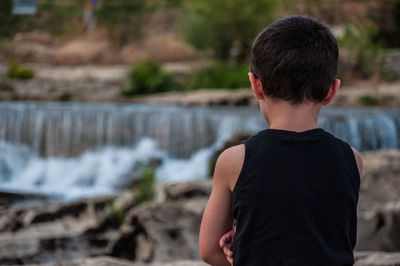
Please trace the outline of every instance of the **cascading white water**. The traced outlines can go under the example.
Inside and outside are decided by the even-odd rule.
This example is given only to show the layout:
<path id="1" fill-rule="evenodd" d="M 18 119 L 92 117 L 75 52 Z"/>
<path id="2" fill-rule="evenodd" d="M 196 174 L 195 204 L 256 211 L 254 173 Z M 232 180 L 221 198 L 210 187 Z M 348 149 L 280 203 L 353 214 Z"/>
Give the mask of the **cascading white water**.
<path id="1" fill-rule="evenodd" d="M 216 107 L 210 108 L 114 104 L 40 103 L 0 103 L 0 189 L 52 194 L 67 199 L 93 195 L 115 193 L 116 188 L 133 179 L 138 162 L 146 162 L 155 158 L 161 159 L 162 163 L 157 170 L 157 177 L 160 181 L 171 182 L 199 179 L 207 176 L 209 159 L 215 151 L 234 135 L 241 133 L 254 133 L 267 127 L 258 110 L 254 108 L 234 107 Z M 390 109 L 361 109 L 327 108 L 321 113 L 319 125 L 361 150 L 400 147 L 400 110 Z"/>

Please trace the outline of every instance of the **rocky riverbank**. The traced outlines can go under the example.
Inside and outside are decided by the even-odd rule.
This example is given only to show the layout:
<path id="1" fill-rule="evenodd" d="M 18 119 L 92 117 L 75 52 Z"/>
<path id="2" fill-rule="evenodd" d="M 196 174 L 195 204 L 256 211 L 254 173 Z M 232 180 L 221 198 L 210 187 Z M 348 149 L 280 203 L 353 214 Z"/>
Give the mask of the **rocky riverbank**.
<path id="1" fill-rule="evenodd" d="M 206 179 L 198 182 L 170 184 L 157 184 L 156 188 L 157 196 L 155 200 L 140 204 L 135 203 L 133 192 L 127 191 L 114 196 L 92 198 L 63 203 L 48 203 L 32 206 L 2 206 L 0 210 L 0 265 L 25 264 L 76 265 L 167 265 L 174 266 L 205 265 L 199 260 L 198 243 L 198 234 L 202 214 L 212 187 L 212 180 Z M 398 197 L 400 190 L 400 150 L 363 152 L 365 171 L 362 182 L 360 200 L 358 241 L 356 249 L 357 265 L 400 265 L 400 204 Z"/>
<path id="2" fill-rule="evenodd" d="M 6 81 L 12 86 L 0 91 L 0 100 L 7 101 L 67 101 L 90 102 L 130 102 L 150 104 L 193 105 L 207 106 L 220 105 L 251 105 L 256 106 L 257 102 L 250 89 L 227 90 L 217 89 L 206 89 L 182 92 L 171 92 L 128 98 L 121 96 L 121 88 L 127 85 L 127 77 L 130 67 L 129 65 L 121 65 L 101 66 L 97 65 L 69 66 L 58 66 L 39 64 L 30 64 L 29 66 L 36 71 L 36 77 L 31 80 L 10 80 Z M 344 84 L 333 103 L 334 106 L 360 106 L 371 104 L 390 107 L 400 107 L 400 82 L 388 83 L 361 82 L 350 85 Z M 186 75 L 195 69 L 208 63 L 204 61 L 182 62 L 164 64 L 164 68 L 179 76 Z M 0 76 L 3 76 L 7 69 L 6 64 L 0 64 Z"/>

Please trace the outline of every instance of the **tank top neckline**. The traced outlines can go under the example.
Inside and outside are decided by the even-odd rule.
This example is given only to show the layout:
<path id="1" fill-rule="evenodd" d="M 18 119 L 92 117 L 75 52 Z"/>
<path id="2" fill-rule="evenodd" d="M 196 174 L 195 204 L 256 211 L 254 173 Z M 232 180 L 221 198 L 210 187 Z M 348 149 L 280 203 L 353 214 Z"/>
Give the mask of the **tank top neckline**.
<path id="1" fill-rule="evenodd" d="M 319 136 L 325 134 L 326 132 L 325 130 L 319 127 L 315 128 L 303 131 L 298 132 L 298 131 L 285 130 L 281 129 L 275 129 L 269 128 L 261 132 L 271 135 L 284 136 L 297 137 L 302 138 L 306 137 L 306 138 L 310 137 Z"/>

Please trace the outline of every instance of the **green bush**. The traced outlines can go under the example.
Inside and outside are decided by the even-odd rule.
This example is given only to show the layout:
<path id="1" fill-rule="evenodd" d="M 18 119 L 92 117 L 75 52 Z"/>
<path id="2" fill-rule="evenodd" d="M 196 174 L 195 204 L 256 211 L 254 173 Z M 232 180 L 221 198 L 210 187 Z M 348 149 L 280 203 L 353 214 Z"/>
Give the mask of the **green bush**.
<path id="1" fill-rule="evenodd" d="M 63 92 L 59 97 L 59 100 L 63 102 L 68 102 L 73 100 L 74 96 L 72 92 L 67 91 Z"/>
<path id="2" fill-rule="evenodd" d="M 15 27 L 14 26 L 16 21 L 13 17 L 12 12 L 12 0 L 3 0 L 0 6 L 0 38 L 3 37 L 11 37 Z"/>
<path id="3" fill-rule="evenodd" d="M 14 91 L 14 89 L 13 85 L 4 80 L 1 80 L 0 83 L 0 91 L 6 91 L 10 92 Z"/>
<path id="4" fill-rule="evenodd" d="M 202 1 L 194 0 L 183 1 L 186 15 L 182 22 L 183 36 L 186 41 L 198 49 L 210 49 L 215 57 L 220 60 L 226 60 L 232 58 L 238 63 L 244 63 L 248 58 L 251 44 L 258 32 L 272 21 L 275 8 L 278 1 L 274 0 L 254 0 L 250 1 L 244 0 L 204 0 Z"/>
<path id="5" fill-rule="evenodd" d="M 110 211 L 107 216 L 108 221 L 112 223 L 112 224 L 121 225 L 123 222 L 126 215 L 126 210 L 125 210 L 122 208 L 117 208 L 113 203 L 111 204 L 110 205 Z"/>
<path id="6" fill-rule="evenodd" d="M 390 47 L 396 48 L 400 47 L 400 0 L 386 0 L 384 1 L 378 1 L 379 4 L 375 7 L 374 14 L 371 19 L 377 26 L 377 30 L 376 39 L 384 40 L 388 45 Z"/>
<path id="7" fill-rule="evenodd" d="M 179 89 L 179 85 L 175 80 L 173 75 L 163 70 L 160 64 L 152 61 L 145 61 L 138 64 L 134 67 L 132 69 L 129 76 L 130 82 L 129 88 L 124 88 L 121 93 L 125 96 L 130 96 L 134 95 L 147 94 L 162 92 Z"/>
<path id="8" fill-rule="evenodd" d="M 0 7 L 0 38 L 11 38 L 15 33 L 19 32 L 40 31 L 52 33 L 53 35 L 58 36 L 64 35 L 72 32 L 76 32 L 81 29 L 82 13 L 85 0 L 72 0 L 66 1 L 44 0 L 37 0 L 37 12 L 34 16 L 28 15 L 16 15 L 12 14 L 12 7 L 13 5 L 12 0 L 2 0 Z"/>
<path id="9" fill-rule="evenodd" d="M 362 105 L 371 106 L 376 106 L 380 104 L 380 101 L 378 97 L 371 95 L 362 95 L 364 96 L 360 96 L 359 101 L 360 101 Z"/>
<path id="10" fill-rule="evenodd" d="M 38 12 L 36 16 L 32 19 L 27 20 L 24 24 L 28 24 L 32 25 L 33 29 L 42 31 L 49 32 L 54 36 L 58 37 L 66 35 L 81 30 L 83 11 L 85 0 L 54 1 L 52 0 L 42 0 L 37 3 Z"/>
<path id="11" fill-rule="evenodd" d="M 366 22 L 358 26 L 350 24 L 345 27 L 343 37 L 337 38 L 339 47 L 349 51 L 355 56 L 355 61 L 354 72 L 359 75 L 363 79 L 368 79 L 374 76 L 382 77 L 382 70 L 384 69 L 386 53 L 385 45 L 383 42 L 376 39 L 377 30 L 370 23 Z"/>
<path id="12" fill-rule="evenodd" d="M 26 80 L 34 78 L 35 74 L 35 72 L 31 69 L 27 67 L 25 67 L 21 65 L 15 61 L 14 60 L 10 60 L 8 66 L 8 70 L 6 74 L 9 78 Z"/>
<path id="13" fill-rule="evenodd" d="M 226 63 L 220 62 L 215 62 L 212 66 L 201 69 L 195 72 L 189 77 L 188 82 L 188 89 L 213 88 L 226 88 L 230 89 L 243 88 L 248 88 L 250 85 L 248 77 L 249 68 L 249 64 L 244 64 L 236 66 L 232 66 Z"/>
<path id="14" fill-rule="evenodd" d="M 143 24 L 147 21 L 146 19 L 150 10 L 148 6 L 150 1 L 136 0 L 110 0 L 106 1 L 101 1 L 99 7 L 95 10 L 95 14 L 100 24 L 104 25 L 109 28 L 114 41 L 120 44 L 124 44 L 133 39 L 138 39 L 141 35 L 141 29 Z"/>
<path id="15" fill-rule="evenodd" d="M 155 195 L 154 184 L 155 186 L 155 168 L 148 167 L 144 167 L 143 166 L 141 175 L 139 181 L 138 186 L 136 190 L 134 190 L 134 199 L 135 203 L 142 203 L 154 199 Z"/>

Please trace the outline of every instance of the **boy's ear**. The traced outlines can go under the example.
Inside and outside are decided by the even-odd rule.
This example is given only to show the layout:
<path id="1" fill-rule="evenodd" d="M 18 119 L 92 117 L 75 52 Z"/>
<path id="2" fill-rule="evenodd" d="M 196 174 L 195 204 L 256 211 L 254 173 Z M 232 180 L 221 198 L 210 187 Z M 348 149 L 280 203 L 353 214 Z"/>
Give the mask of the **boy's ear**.
<path id="1" fill-rule="evenodd" d="M 323 101 L 322 103 L 323 105 L 327 105 L 332 102 L 332 101 L 335 97 L 337 93 L 341 83 L 342 82 L 338 79 L 334 79 L 336 80 L 332 83 L 327 95 Z"/>
<path id="2" fill-rule="evenodd" d="M 259 100 L 263 100 L 264 98 L 263 88 L 261 83 L 260 79 L 259 79 L 251 72 L 248 73 L 248 74 L 254 96 Z"/>

